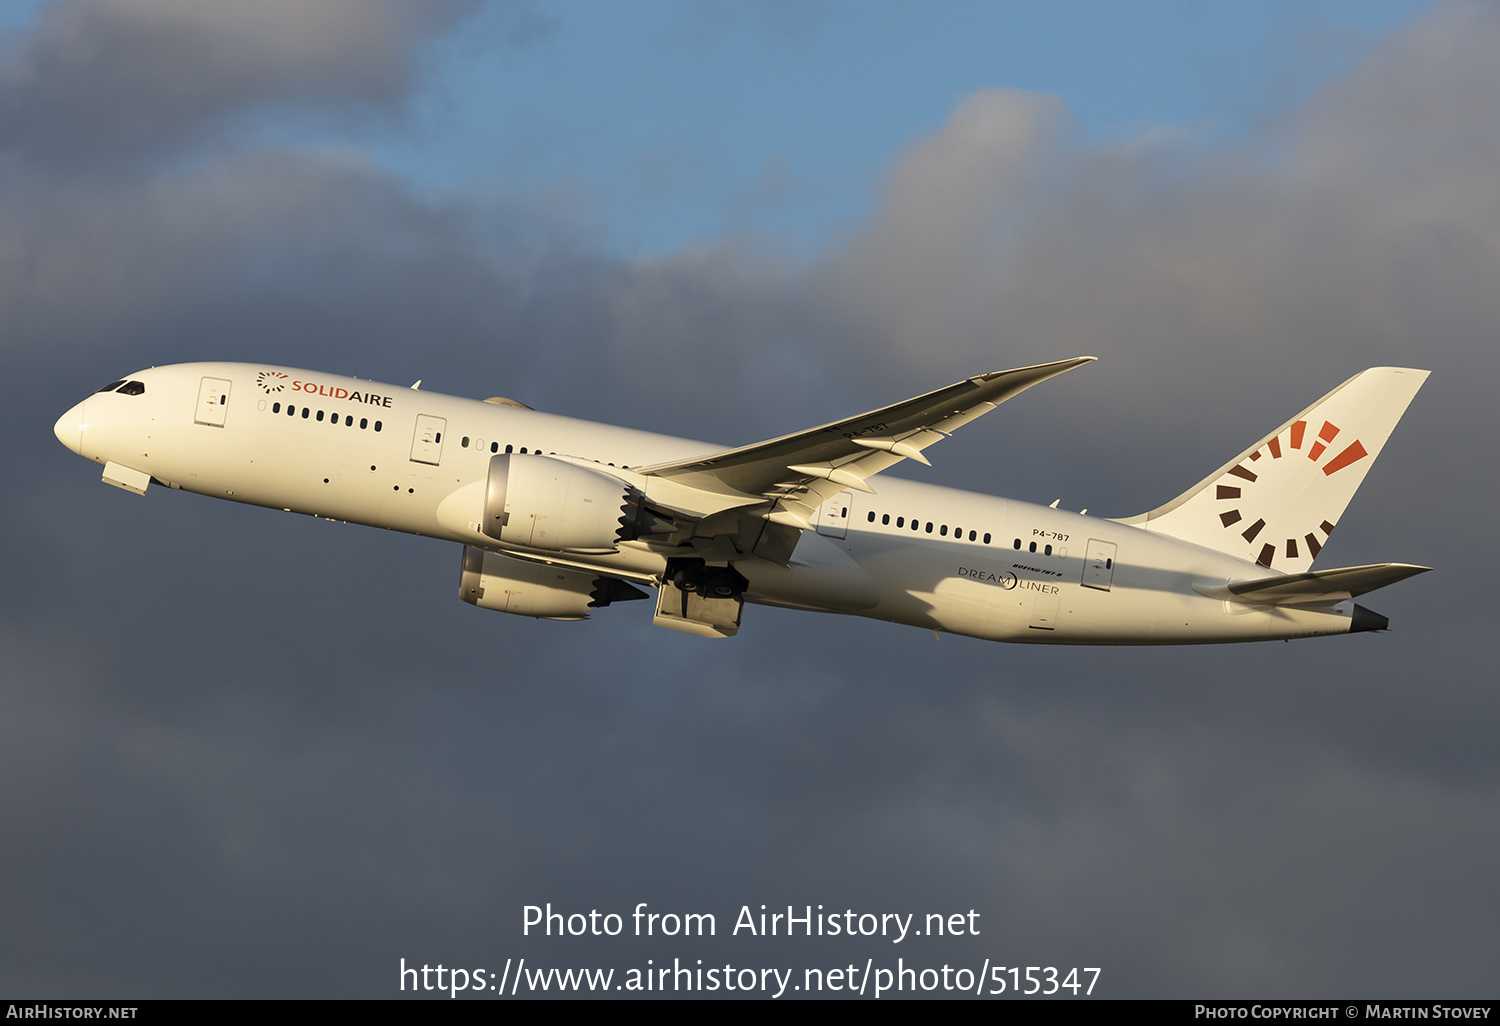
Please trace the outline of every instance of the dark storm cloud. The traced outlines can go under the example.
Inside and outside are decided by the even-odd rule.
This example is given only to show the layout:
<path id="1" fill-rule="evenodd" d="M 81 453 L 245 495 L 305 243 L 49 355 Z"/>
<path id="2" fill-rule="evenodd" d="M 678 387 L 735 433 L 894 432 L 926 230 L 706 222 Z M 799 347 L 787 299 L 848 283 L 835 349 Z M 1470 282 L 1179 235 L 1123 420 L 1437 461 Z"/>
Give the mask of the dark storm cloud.
<path id="1" fill-rule="evenodd" d="M 397 0 L 346 0 L 182 3 L 169 0 L 62 0 L 41 7 L 35 22 L 0 55 L 0 134 L 6 154 L 51 165 L 107 169 L 117 161 L 158 154 L 238 113 L 269 104 L 320 106 L 389 106 L 404 100 L 412 84 L 417 55 L 414 45 L 448 26 L 475 5 L 471 0 L 408 3 Z"/>
<path id="2" fill-rule="evenodd" d="M 0 985 L 15 993 L 143 995 L 389 995 L 398 959 L 496 967 L 507 957 L 617 965 L 676 955 L 795 966 L 877 959 L 1103 965 L 1108 995 L 1297 995 L 1412 990 L 1475 995 L 1492 991 L 1500 775 L 1487 728 L 1498 712 L 1485 650 L 1495 557 L 1473 550 L 1495 491 L 1477 455 L 1491 442 L 1500 193 L 1492 181 L 1498 18 L 1486 7 L 1445 7 L 1241 150 L 1211 150 L 1162 134 L 1099 149 L 1081 144 L 1057 100 L 1003 91 L 979 93 L 901 157 L 867 231 L 809 266 L 747 239 L 632 262 L 607 253 L 565 200 L 497 195 L 423 200 L 368 163 L 337 151 L 232 145 L 169 168 L 151 161 L 253 104 L 401 103 L 417 45 L 445 21 L 408 25 L 382 5 L 326 8 L 365 27 L 353 41 L 264 39 L 216 7 L 48 7 L 7 65 L 33 75 L 9 110 L 76 114 L 18 126 L 0 200 L 0 282 L 9 388 L 0 426 L 15 443 L 0 552 L 0 820 L 6 827 Z M 1170 651 L 1052 651 L 985 644 L 878 624 L 751 608 L 741 637 L 719 645 L 648 628 L 644 602 L 605 611 L 589 624 L 540 624 L 459 604 L 454 547 L 155 490 L 142 500 L 110 488 L 50 436 L 51 421 L 91 387 L 138 366 L 191 359 L 267 359 L 471 395 L 509 394 L 549 410 L 736 443 L 808 426 L 975 372 L 1087 351 L 1110 358 L 1019 398 L 938 448 L 926 480 L 1125 514 L 1161 502 L 1352 372 L 1382 361 L 1435 368 L 1329 549 L 1336 564 L 1403 558 L 1441 569 L 1370 601 L 1396 621 L 1390 636 Z M 549 901 L 574 909 L 714 911 L 725 929 L 741 903 L 985 913 L 981 938 L 922 950 L 870 944 L 520 944 L 520 906 Z M 172 86 L 121 78 L 124 100 L 57 80 L 71 68 L 96 75 L 70 39 L 131 39 L 130 63 L 173 48 L 188 29 L 248 40 L 226 69 L 190 62 Z M 31 169 L 108 149 L 142 159 L 115 176 L 54 180 Z"/>
<path id="3" fill-rule="evenodd" d="M 1500 39 L 1493 10 L 1479 5 L 1448 6 L 1388 43 L 1343 79 L 1232 152 L 1197 147 L 1189 136 L 1162 131 L 1113 145 L 1086 146 L 1072 134 L 1066 111 L 1050 98 L 999 89 L 969 97 L 944 127 L 903 155 L 891 177 L 884 206 L 861 239 L 821 269 L 820 289 L 857 315 L 882 362 L 910 374 L 938 359 L 954 370 L 1089 352 L 1106 359 L 1052 386 L 1055 394 L 1074 393 L 1094 416 L 1133 430 L 1173 431 L 1188 446 L 1200 440 L 1219 448 L 1182 452 L 1204 470 L 1236 451 L 1236 442 L 1209 439 L 1200 428 L 1254 401 L 1276 403 L 1232 437 L 1260 432 L 1366 365 L 1405 364 L 1435 369 L 1432 385 L 1464 397 L 1466 413 L 1494 427 L 1477 384 L 1496 372 L 1491 326 L 1500 318 L 1500 298 L 1493 289 L 1500 221 L 1492 170 L 1500 153 L 1500 133 L 1491 117 L 1500 83 L 1486 56 Z M 1139 408 L 1166 374 L 1174 380 L 1171 401 Z M 1109 450 L 1106 462 L 1140 468 L 1142 460 L 1122 444 Z M 1155 490 L 1107 513 L 1132 513 L 1162 496 Z M 1457 450 L 1432 444 L 1433 454 L 1458 474 Z M 1094 424 L 1074 419 L 1077 436 L 1094 432 Z M 1159 433 L 1139 447 L 1152 451 L 1166 439 Z"/>

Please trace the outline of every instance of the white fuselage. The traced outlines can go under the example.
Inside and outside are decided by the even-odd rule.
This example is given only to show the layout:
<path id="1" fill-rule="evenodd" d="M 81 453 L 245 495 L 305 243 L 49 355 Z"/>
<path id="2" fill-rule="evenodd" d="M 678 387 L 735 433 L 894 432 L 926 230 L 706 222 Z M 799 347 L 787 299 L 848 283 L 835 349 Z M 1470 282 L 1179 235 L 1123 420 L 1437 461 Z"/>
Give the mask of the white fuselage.
<path id="1" fill-rule="evenodd" d="M 478 509 L 489 463 L 494 453 L 540 453 L 597 468 L 651 495 L 652 480 L 627 470 L 717 451 L 719 446 L 474 400 L 290 368 L 218 363 L 164 366 L 133 375 L 146 386 L 139 395 L 93 394 L 58 421 L 57 434 L 68 447 L 101 464 L 115 463 L 173 487 L 256 505 L 435 537 L 536 560 L 658 584 L 671 552 L 650 540 L 621 543 L 614 553 L 579 555 L 527 551 L 481 534 Z M 828 501 L 786 566 L 751 555 L 735 560 L 750 602 L 857 615 L 993 640 L 1085 644 L 1151 644 L 1257 640 L 1343 633 L 1351 629 L 1352 601 L 1315 608 L 1264 607 L 1202 594 L 1233 580 L 1265 576 L 1253 563 L 1129 525 L 1040 506 L 883 476 L 872 481 L 876 494 L 845 492 Z M 208 394 L 221 389 L 225 400 L 204 414 Z"/>

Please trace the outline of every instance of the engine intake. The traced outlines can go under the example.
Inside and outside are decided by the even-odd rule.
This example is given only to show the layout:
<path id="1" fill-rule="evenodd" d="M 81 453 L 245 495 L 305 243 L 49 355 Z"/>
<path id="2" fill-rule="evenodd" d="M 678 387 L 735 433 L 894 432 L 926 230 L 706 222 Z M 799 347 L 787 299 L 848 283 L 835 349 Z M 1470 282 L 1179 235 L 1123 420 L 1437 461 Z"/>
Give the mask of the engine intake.
<path id="1" fill-rule="evenodd" d="M 540 455 L 498 454 L 490 459 L 481 529 L 487 536 L 508 544 L 537 549 L 583 553 L 605 553 L 614 551 L 622 533 L 621 513 L 628 500 L 628 487 L 617 479 L 574 464 Z"/>

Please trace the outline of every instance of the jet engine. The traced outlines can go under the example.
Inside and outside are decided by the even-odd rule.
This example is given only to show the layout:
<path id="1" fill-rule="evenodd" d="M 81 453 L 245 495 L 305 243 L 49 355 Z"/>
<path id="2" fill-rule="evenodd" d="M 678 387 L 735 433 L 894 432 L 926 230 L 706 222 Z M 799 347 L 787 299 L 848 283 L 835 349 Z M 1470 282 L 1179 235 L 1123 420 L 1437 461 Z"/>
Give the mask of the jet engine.
<path id="1" fill-rule="evenodd" d="M 613 553 L 619 541 L 670 532 L 672 524 L 648 510 L 638 493 L 620 480 L 585 467 L 541 455 L 499 454 L 490 458 L 481 528 L 483 534 L 505 543 L 535 549 L 581 553 Z"/>
<path id="2" fill-rule="evenodd" d="M 592 609 L 609 606 L 612 602 L 646 598 L 647 594 L 620 580 L 568 569 L 512 559 L 471 546 L 465 546 L 463 551 L 460 596 L 464 601 L 482 608 L 538 618 L 565 620 L 585 620 Z"/>

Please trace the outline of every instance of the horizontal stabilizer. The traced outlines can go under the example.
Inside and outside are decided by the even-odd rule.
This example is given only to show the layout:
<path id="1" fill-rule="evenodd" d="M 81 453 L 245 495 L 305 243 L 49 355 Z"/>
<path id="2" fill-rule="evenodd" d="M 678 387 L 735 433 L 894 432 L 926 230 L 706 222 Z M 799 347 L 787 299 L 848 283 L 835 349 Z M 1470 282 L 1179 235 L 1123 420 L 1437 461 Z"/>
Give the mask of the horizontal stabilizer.
<path id="1" fill-rule="evenodd" d="M 1337 602 L 1356 597 L 1427 571 L 1432 568 L 1408 564 L 1384 563 L 1233 582 L 1226 585 L 1196 588 L 1202 594 L 1250 603 L 1273 605 L 1301 605 Z"/>

